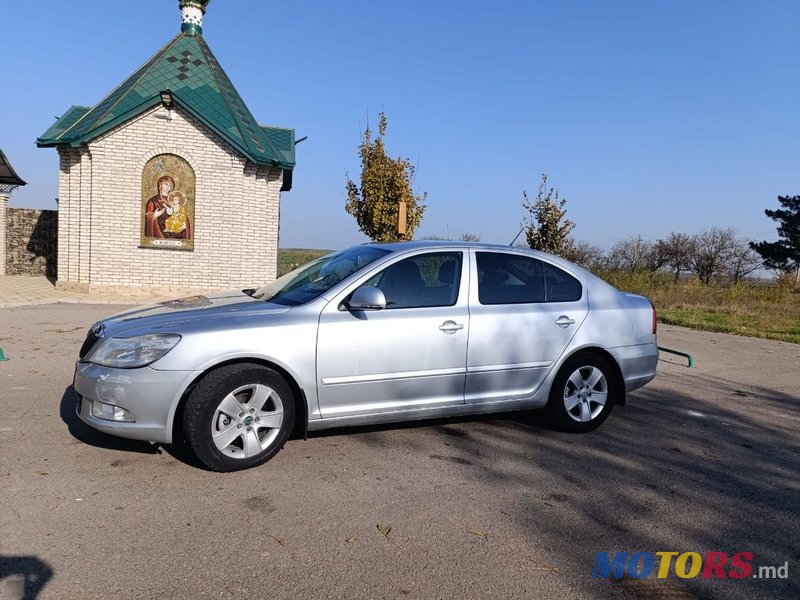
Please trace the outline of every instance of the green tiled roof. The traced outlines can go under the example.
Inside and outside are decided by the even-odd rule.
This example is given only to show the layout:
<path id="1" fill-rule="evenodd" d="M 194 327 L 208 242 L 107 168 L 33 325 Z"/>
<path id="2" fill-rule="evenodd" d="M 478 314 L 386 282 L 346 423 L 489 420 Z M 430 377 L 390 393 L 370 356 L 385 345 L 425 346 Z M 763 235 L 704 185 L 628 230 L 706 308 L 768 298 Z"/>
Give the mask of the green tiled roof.
<path id="1" fill-rule="evenodd" d="M 75 147 L 86 143 L 125 121 L 159 104 L 161 91 L 169 89 L 176 104 L 190 113 L 256 164 L 276 166 L 289 170 L 295 166 L 294 130 L 259 126 L 201 35 L 180 33 L 93 108 L 73 106 L 36 141 L 40 147 L 67 146 Z"/>
<path id="2" fill-rule="evenodd" d="M 288 163 L 295 164 L 295 139 L 294 130 L 283 128 L 267 126 L 259 126 L 273 146 Z"/>
<path id="3" fill-rule="evenodd" d="M 54 139 L 61 135 L 64 131 L 68 129 L 87 113 L 92 109 L 89 107 L 77 106 L 73 105 L 60 117 L 56 121 L 39 139 Z"/>

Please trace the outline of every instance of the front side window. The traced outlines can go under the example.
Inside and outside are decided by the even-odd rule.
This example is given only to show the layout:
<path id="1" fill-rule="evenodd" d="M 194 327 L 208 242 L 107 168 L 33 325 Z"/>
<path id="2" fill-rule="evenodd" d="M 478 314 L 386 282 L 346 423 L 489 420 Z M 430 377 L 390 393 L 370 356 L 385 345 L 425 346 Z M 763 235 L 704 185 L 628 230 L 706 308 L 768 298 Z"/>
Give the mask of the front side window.
<path id="1" fill-rule="evenodd" d="M 365 285 L 377 287 L 384 293 L 387 309 L 414 308 L 444 306 L 453 306 L 457 302 L 461 271 L 462 252 L 444 252 L 419 255 L 402 260 L 388 267 L 370 279 Z"/>
<path id="2" fill-rule="evenodd" d="M 583 290 L 579 281 L 564 271 L 534 258 L 518 255 L 487 252 L 477 252 L 478 288 L 479 302 L 485 305 L 576 301 L 580 299 Z"/>
<path id="3" fill-rule="evenodd" d="M 368 246 L 358 246 L 327 255 L 309 263 L 260 288 L 253 294 L 253 298 L 287 306 L 294 306 L 306 303 L 320 296 L 349 276 L 389 253 L 389 250 Z"/>

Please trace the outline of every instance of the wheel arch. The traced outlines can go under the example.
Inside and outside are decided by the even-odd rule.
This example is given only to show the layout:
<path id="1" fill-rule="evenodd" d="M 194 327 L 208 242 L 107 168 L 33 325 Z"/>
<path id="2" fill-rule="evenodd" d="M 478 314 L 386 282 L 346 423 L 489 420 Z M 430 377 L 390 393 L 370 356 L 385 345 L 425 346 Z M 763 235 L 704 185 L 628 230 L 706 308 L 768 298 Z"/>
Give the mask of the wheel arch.
<path id="1" fill-rule="evenodd" d="M 611 375 L 614 379 L 615 386 L 618 391 L 614 400 L 614 404 L 621 405 L 625 405 L 626 401 L 625 383 L 622 371 L 616 358 L 607 350 L 598 346 L 588 346 L 579 348 L 570 353 L 569 355 L 565 356 L 559 369 L 569 360 L 576 355 L 583 353 L 592 354 L 600 357 L 607 361 L 612 367 L 612 371 Z"/>
<path id="2" fill-rule="evenodd" d="M 269 368 L 280 374 L 291 388 L 294 399 L 296 412 L 294 429 L 289 439 L 307 438 L 308 422 L 308 404 L 306 394 L 291 374 L 280 365 L 263 358 L 251 357 L 237 357 L 214 364 L 197 374 L 185 389 L 172 414 L 171 430 L 173 443 L 182 440 L 181 424 L 183 419 L 183 413 L 189 395 L 206 376 L 219 369 L 234 364 L 254 364 Z"/>

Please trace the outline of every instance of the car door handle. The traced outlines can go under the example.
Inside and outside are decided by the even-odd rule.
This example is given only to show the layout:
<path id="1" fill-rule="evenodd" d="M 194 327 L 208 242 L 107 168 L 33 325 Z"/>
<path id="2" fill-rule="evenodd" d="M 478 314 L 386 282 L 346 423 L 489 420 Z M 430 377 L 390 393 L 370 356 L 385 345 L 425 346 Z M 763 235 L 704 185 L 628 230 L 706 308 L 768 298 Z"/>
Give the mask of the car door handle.
<path id="1" fill-rule="evenodd" d="M 439 326 L 439 330 L 445 333 L 451 334 L 463 329 L 464 325 L 455 322 L 451 320 L 447 320 L 443 324 Z"/>
<path id="2" fill-rule="evenodd" d="M 575 323 L 575 320 L 568 317 L 568 316 L 563 315 L 558 318 L 555 322 L 559 327 L 565 328 Z"/>

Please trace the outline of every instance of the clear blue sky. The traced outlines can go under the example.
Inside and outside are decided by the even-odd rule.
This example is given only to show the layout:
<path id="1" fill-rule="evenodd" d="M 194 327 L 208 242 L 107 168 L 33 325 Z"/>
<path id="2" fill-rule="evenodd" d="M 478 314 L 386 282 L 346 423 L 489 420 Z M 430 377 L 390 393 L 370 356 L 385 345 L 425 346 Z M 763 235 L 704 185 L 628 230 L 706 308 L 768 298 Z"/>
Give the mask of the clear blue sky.
<path id="1" fill-rule="evenodd" d="M 418 235 L 478 233 L 484 241 L 508 243 L 520 228 L 522 189 L 535 192 L 542 172 L 568 201 L 568 216 L 577 223 L 576 237 L 603 246 L 637 233 L 653 240 L 672 231 L 693 232 L 712 226 L 733 227 L 750 238 L 776 239 L 774 223 L 764 216 L 763 208 L 777 206 L 776 195 L 800 194 L 798 159 L 800 78 L 800 2 L 695 0 L 428 2 L 213 0 L 205 17 L 204 36 L 259 123 L 292 127 L 308 140 L 299 146 L 293 190 L 282 199 L 281 246 L 335 248 L 364 240 L 351 217 L 343 211 L 345 174 L 360 172 L 356 149 L 362 127 L 382 109 L 389 115 L 388 147 L 391 154 L 409 156 L 418 166 L 415 189 L 428 192 L 428 209 Z M 132 2 L 38 0 L 3 3 L 1 41 L 3 84 L 0 96 L 0 145 L 28 186 L 13 193 L 11 206 L 53 208 L 57 190 L 57 151 L 35 148 L 34 141 L 71 104 L 93 105 L 179 31 L 177 0 L 139 0 Z"/>

